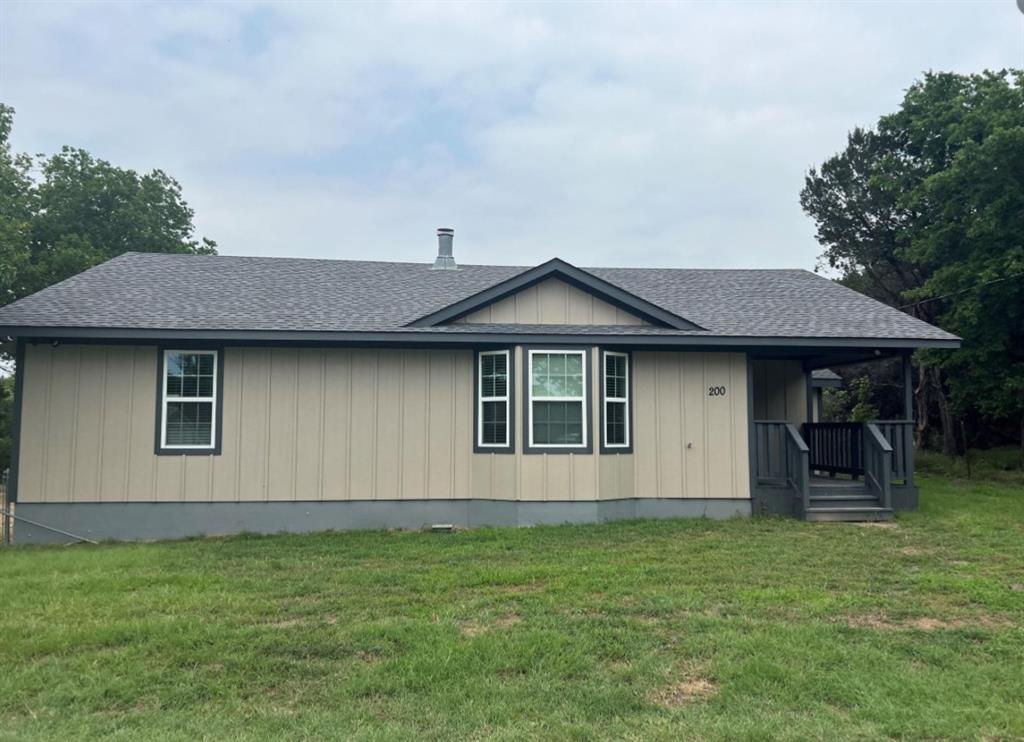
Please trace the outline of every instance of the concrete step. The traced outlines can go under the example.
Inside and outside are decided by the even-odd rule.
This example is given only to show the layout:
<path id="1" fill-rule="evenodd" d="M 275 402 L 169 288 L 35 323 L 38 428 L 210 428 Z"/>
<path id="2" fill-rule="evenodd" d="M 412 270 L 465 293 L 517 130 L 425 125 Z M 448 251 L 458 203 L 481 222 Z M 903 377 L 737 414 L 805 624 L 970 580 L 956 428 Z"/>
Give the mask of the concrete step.
<path id="1" fill-rule="evenodd" d="M 858 507 L 812 507 L 806 511 L 804 519 L 808 521 L 823 522 L 866 522 L 889 521 L 893 519 L 894 513 L 892 509 L 866 506 Z"/>

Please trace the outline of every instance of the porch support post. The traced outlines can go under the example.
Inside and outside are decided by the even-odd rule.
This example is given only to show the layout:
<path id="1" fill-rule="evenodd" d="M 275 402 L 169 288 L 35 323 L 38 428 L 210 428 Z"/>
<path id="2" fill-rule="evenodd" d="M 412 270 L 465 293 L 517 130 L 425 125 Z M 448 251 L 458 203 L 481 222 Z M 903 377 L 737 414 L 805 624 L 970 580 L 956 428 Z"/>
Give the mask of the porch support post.
<path id="1" fill-rule="evenodd" d="M 813 409 L 814 391 L 812 381 L 813 372 L 805 367 L 804 371 L 805 379 L 806 403 L 806 423 L 811 423 L 815 422 L 813 415 Z"/>
<path id="2" fill-rule="evenodd" d="M 903 402 L 904 412 L 903 419 L 913 423 L 914 417 L 913 390 L 913 372 L 910 352 L 902 354 L 902 369 L 904 398 Z M 913 424 L 902 425 L 904 437 L 904 449 L 906 457 L 906 466 L 907 470 L 906 481 L 907 485 L 912 487 L 914 483 L 914 428 Z"/>

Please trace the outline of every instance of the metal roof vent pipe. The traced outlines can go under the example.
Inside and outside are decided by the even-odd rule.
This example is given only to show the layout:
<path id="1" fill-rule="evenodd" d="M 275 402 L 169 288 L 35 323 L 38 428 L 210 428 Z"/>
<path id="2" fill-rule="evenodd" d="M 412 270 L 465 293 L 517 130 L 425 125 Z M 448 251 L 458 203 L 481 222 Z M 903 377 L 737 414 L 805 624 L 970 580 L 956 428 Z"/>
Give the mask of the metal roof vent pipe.
<path id="1" fill-rule="evenodd" d="M 457 270 L 457 265 L 453 256 L 453 247 L 454 229 L 448 228 L 440 228 L 437 230 L 438 242 L 438 251 L 437 256 L 432 266 L 432 270 Z"/>

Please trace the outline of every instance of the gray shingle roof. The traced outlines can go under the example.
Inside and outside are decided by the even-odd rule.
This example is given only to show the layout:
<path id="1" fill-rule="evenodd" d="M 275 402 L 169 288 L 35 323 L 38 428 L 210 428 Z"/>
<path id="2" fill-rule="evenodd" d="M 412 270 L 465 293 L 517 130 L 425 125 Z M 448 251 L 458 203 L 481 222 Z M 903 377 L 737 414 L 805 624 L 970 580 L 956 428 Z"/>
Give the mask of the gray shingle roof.
<path id="1" fill-rule="evenodd" d="M 304 259 L 128 253 L 0 309 L 0 328 L 30 327 L 280 331 L 469 333 L 480 330 L 470 326 L 408 328 L 406 324 L 526 271 L 527 267 L 462 265 L 458 271 L 432 271 L 429 264 Z M 812 273 L 801 270 L 722 270 L 594 268 L 584 270 L 704 328 L 706 332 L 640 326 L 595 328 L 560 328 L 566 334 L 639 334 L 791 338 L 834 338 L 956 340 L 954 336 Z M 529 326 L 508 325 L 502 331 L 530 334 Z M 543 325 L 544 334 L 560 330 Z"/>

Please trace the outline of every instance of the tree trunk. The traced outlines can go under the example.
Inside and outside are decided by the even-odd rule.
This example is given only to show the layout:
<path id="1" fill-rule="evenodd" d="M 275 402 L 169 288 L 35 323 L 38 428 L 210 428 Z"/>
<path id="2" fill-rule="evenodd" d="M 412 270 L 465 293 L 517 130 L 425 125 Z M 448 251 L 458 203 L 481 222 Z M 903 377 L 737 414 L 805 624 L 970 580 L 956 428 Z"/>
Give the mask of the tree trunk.
<path id="1" fill-rule="evenodd" d="M 930 372 L 934 394 L 937 404 L 942 432 L 943 452 L 951 456 L 958 454 L 954 423 L 948 400 L 943 387 L 940 369 L 931 367 Z"/>

